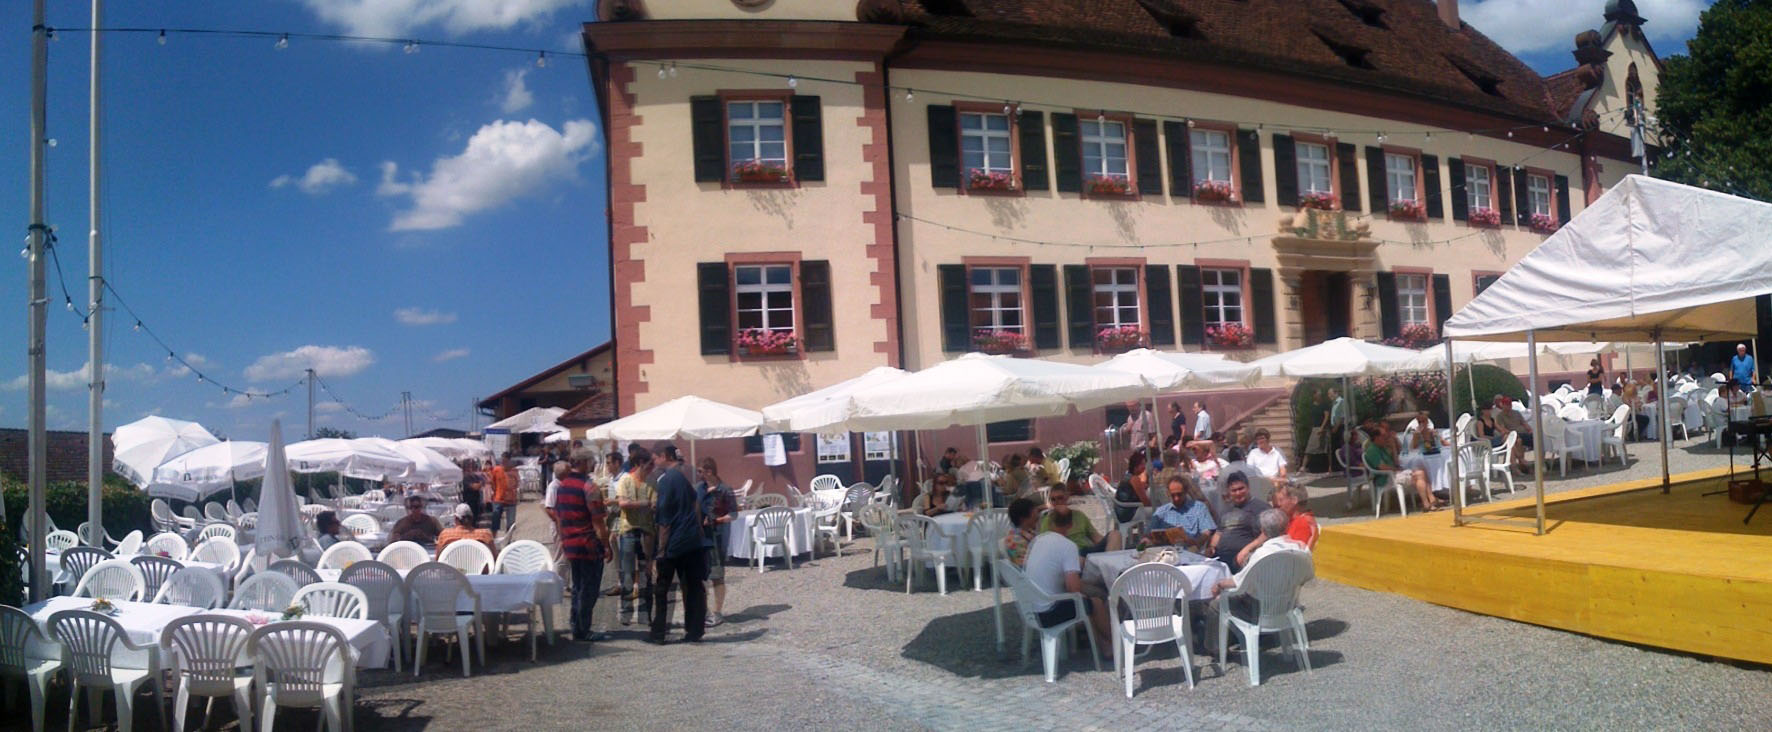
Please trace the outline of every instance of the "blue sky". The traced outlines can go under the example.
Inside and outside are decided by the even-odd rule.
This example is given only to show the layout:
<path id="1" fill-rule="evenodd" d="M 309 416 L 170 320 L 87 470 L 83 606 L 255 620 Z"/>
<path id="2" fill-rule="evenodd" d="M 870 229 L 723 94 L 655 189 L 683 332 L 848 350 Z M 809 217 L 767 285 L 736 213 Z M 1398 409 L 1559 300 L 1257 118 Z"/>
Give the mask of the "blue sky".
<path id="1" fill-rule="evenodd" d="M 609 330 L 601 134 L 583 61 L 560 57 L 539 68 L 533 55 L 427 47 L 408 55 L 400 47 L 297 40 L 279 51 L 272 40 L 171 34 L 164 46 L 150 33 L 107 35 L 104 199 L 107 277 L 151 328 L 210 377 L 233 387 L 278 391 L 312 364 L 352 409 L 373 416 L 395 407 L 403 390 L 414 393 L 415 429 L 468 426 L 469 403 L 607 339 Z M 224 28 L 405 37 L 553 49 L 576 48 L 576 26 L 591 16 L 590 0 L 255 0 L 251 2 L 135 0 L 107 3 L 109 27 Z M 107 428 L 150 414 L 197 420 L 231 437 L 262 439 L 279 415 L 292 435 L 305 427 L 305 392 L 246 403 L 166 361 L 166 354 L 119 310 L 105 327 L 109 376 Z M 86 301 L 87 35 L 67 32 L 50 46 L 49 221 L 59 229 L 62 265 L 77 304 Z M 1546 74 L 1568 68 L 1574 33 L 1599 25 L 1603 0 L 1581 0 L 1547 17 L 1536 0 L 1465 0 L 1463 17 Z M 9 4 L 13 31 L 0 40 L 0 57 L 13 66 L 0 114 L 0 201 L 21 238 L 27 218 L 27 117 L 28 2 Z M 52 268 L 49 343 L 51 429 L 85 429 L 86 339 L 79 318 L 62 307 Z M 0 283 L 0 344 L 0 426 L 24 425 L 26 262 L 8 255 Z M 1644 0 L 1638 4 L 1660 53 L 1678 53 L 1694 30 L 1703 0 Z M 322 391 L 317 424 L 399 437 L 402 419 L 367 421 L 332 403 Z M 87 26 L 85 2 L 56 2 L 50 26 Z"/>

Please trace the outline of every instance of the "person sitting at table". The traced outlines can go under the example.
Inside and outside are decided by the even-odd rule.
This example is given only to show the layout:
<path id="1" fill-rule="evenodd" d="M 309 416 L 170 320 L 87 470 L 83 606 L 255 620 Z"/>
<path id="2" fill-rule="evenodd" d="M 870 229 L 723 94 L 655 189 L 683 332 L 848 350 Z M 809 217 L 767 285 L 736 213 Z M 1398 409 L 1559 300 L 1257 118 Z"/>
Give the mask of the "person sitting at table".
<path id="1" fill-rule="evenodd" d="M 316 542 L 320 549 L 324 550 L 342 540 L 341 534 L 342 524 L 334 511 L 323 511 L 315 515 Z"/>
<path id="2" fill-rule="evenodd" d="M 1115 489 L 1115 501 L 1120 504 L 1137 504 L 1137 506 L 1121 505 L 1115 507 L 1115 520 L 1122 523 L 1132 520 L 1139 506 L 1151 506 L 1149 495 L 1149 474 L 1147 461 L 1143 452 L 1134 452 L 1128 456 L 1126 475 Z"/>
<path id="3" fill-rule="evenodd" d="M 950 446 L 945 449 L 938 465 L 940 473 L 954 474 L 959 468 L 965 464 L 966 460 L 960 455 L 955 447 Z"/>
<path id="4" fill-rule="evenodd" d="M 1308 495 L 1303 487 L 1290 484 L 1276 487 L 1270 498 L 1271 505 L 1285 513 L 1289 518 L 1287 533 L 1292 539 L 1313 549 L 1318 539 L 1319 527 L 1314 512 L 1308 508 Z"/>
<path id="5" fill-rule="evenodd" d="M 429 544 L 435 541 L 443 529 L 436 519 L 425 512 L 425 500 L 421 497 L 413 496 L 406 499 L 407 515 L 398 520 L 389 531 L 389 542 L 402 541 L 411 541 L 422 544 Z"/>
<path id="6" fill-rule="evenodd" d="M 1503 429 L 1519 434 L 1516 442 L 1517 448 L 1514 462 L 1517 468 L 1521 465 L 1520 457 L 1526 449 L 1534 447 L 1532 429 L 1526 418 L 1513 408 L 1513 400 L 1505 395 L 1497 395 L 1493 402 L 1496 412 L 1496 420 Z"/>
<path id="7" fill-rule="evenodd" d="M 1396 441 L 1394 433 L 1390 432 L 1388 425 L 1376 420 L 1369 420 L 1362 428 L 1369 438 L 1363 456 L 1366 466 L 1376 471 L 1391 471 L 1397 480 L 1412 485 L 1424 510 L 1435 510 L 1441 507 L 1431 490 L 1426 470 L 1405 468 L 1401 464 L 1398 454 L 1395 450 Z M 1389 487 L 1387 482 L 1388 476 L 1373 474 L 1374 486 L 1373 501 L 1378 501 L 1383 492 Z"/>
<path id="8" fill-rule="evenodd" d="M 1003 472 L 995 479 L 998 495 L 1008 497 L 1025 497 L 1031 495 L 1034 489 L 1033 480 L 1030 474 L 1027 460 L 1020 453 L 1013 453 L 1005 459 Z"/>
<path id="9" fill-rule="evenodd" d="M 1254 431 L 1254 447 L 1246 451 L 1245 460 L 1265 477 L 1276 482 L 1286 482 L 1288 462 L 1283 452 L 1271 444 L 1271 433 L 1265 428 L 1260 428 Z"/>
<path id="10" fill-rule="evenodd" d="M 1075 486 L 1064 484 L 1055 484 L 1048 489 L 1048 511 L 1041 517 L 1038 527 L 1040 532 L 1052 531 L 1062 534 L 1076 545 L 1082 555 L 1103 551 L 1116 551 L 1120 549 L 1122 540 L 1118 531 L 1109 531 L 1105 536 L 1097 531 L 1087 515 L 1071 509 L 1068 499 Z"/>
<path id="11" fill-rule="evenodd" d="M 1238 471 L 1227 474 L 1225 489 L 1226 502 L 1216 518 L 1220 528 L 1215 538 L 1216 557 L 1234 571 L 1242 566 L 1239 560 L 1243 549 L 1255 541 L 1260 533 L 1258 517 L 1270 508 L 1269 504 L 1254 496 L 1246 476 Z"/>
<path id="12" fill-rule="evenodd" d="M 955 478 L 949 474 L 943 473 L 935 476 L 932 482 L 931 490 L 918 496 L 913 502 L 911 511 L 919 515 L 931 517 L 951 512 L 947 504 L 956 484 Z"/>
<path id="13" fill-rule="evenodd" d="M 1014 528 L 1004 538 L 1004 556 L 1018 568 L 1025 567 L 1026 555 L 1032 541 L 1038 534 L 1038 527 L 1040 520 L 1039 504 L 1030 498 L 1017 498 L 1008 506 L 1007 515 Z"/>
<path id="14" fill-rule="evenodd" d="M 497 551 L 494 545 L 494 537 L 491 531 L 477 526 L 471 508 L 465 504 L 458 504 L 454 510 L 454 525 L 441 530 L 436 537 L 436 556 L 440 558 L 444 549 L 450 544 L 460 540 L 476 540 L 483 544 L 496 555 Z"/>
<path id="15" fill-rule="evenodd" d="M 1156 509 L 1147 523 L 1147 542 L 1151 544 L 1173 545 L 1207 556 L 1214 556 L 1219 539 L 1216 524 L 1203 500 L 1198 500 L 1188 480 L 1177 475 L 1168 482 L 1167 487 L 1170 502 Z M 1241 474 L 1232 474 L 1231 479 L 1242 479 Z"/>
<path id="16" fill-rule="evenodd" d="M 1486 406 L 1481 409 L 1472 427 L 1475 436 L 1487 440 L 1492 447 L 1500 447 L 1505 441 L 1507 431 L 1500 426 L 1495 417 L 1493 406 Z"/>
<path id="17" fill-rule="evenodd" d="M 1027 459 L 1027 467 L 1034 487 L 1038 488 L 1047 486 L 1056 481 L 1063 480 L 1066 476 L 1059 475 L 1058 463 L 1047 458 L 1042 449 L 1037 446 L 1029 448 Z"/>
<path id="18" fill-rule="evenodd" d="M 1279 551 L 1296 551 L 1311 552 L 1311 547 L 1294 539 L 1287 533 L 1288 517 L 1282 509 L 1272 508 L 1259 513 L 1258 518 L 1261 533 L 1241 551 L 1238 564 L 1239 568 L 1233 576 L 1219 581 L 1212 587 L 1212 593 L 1215 598 L 1225 591 L 1238 588 L 1247 576 L 1249 568 L 1262 558 Z"/>
<path id="19" fill-rule="evenodd" d="M 1412 434 L 1411 447 L 1416 450 L 1424 452 L 1437 451 L 1438 447 L 1449 446 L 1451 442 L 1440 437 L 1427 411 L 1423 410 L 1418 412 L 1407 428 Z M 1428 450 L 1429 445 L 1434 446 L 1434 450 Z"/>
<path id="20" fill-rule="evenodd" d="M 1188 444 L 1193 451 L 1191 463 L 1191 470 L 1200 480 L 1215 481 L 1224 467 L 1229 464 L 1228 460 L 1217 455 L 1214 441 L 1196 441 Z"/>
<path id="21" fill-rule="evenodd" d="M 1063 531 L 1055 526 L 1039 532 L 1029 544 L 1024 561 L 1024 576 L 1045 594 L 1082 593 L 1086 590 L 1082 578 L 1082 562 L 1079 547 L 1072 541 L 1067 541 Z M 1061 601 L 1055 601 L 1043 607 L 1035 607 L 1037 620 L 1043 628 L 1076 619 L 1077 607 L 1074 601 L 1068 598 Z M 1091 596 L 1088 621 L 1091 630 L 1095 635 L 1098 649 L 1109 648 L 1105 604 L 1102 599 Z M 1055 493 L 1063 490 L 1060 485 L 1054 485 L 1051 490 Z M 1046 526 L 1044 518 L 1041 525 Z"/>

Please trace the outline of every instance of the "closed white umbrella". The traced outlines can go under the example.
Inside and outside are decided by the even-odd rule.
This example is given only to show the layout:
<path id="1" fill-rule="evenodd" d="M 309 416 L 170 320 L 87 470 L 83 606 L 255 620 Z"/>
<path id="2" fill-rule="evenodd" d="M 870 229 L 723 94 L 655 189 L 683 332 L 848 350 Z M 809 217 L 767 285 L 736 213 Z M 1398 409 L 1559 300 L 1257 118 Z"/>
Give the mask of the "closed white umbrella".
<path id="1" fill-rule="evenodd" d="M 254 479 L 264 475 L 268 444 L 263 442 L 249 441 L 224 441 L 185 453 L 155 468 L 147 489 L 148 495 L 194 502 L 233 488 L 235 482 Z"/>
<path id="2" fill-rule="evenodd" d="M 823 432 L 847 418 L 848 397 L 858 391 L 904 378 L 909 372 L 888 366 L 880 366 L 845 381 L 764 407 L 762 411 L 765 430 L 773 432 Z"/>
<path id="3" fill-rule="evenodd" d="M 288 469 L 298 473 L 338 472 L 347 477 L 369 480 L 382 480 L 388 476 L 399 476 L 413 469 L 413 461 L 390 449 L 362 440 L 331 438 L 324 438 L 295 443 L 287 447 Z"/>
<path id="4" fill-rule="evenodd" d="M 144 486 L 151 480 L 154 469 L 168 460 L 201 447 L 215 444 L 220 441 L 198 423 L 155 416 L 150 416 L 117 428 L 112 437 L 114 451 L 113 469 L 138 486 Z"/>
<path id="5" fill-rule="evenodd" d="M 254 545 L 259 555 L 267 558 L 275 556 L 296 556 L 305 534 L 291 480 L 279 421 L 273 421 L 265 461 L 266 471 L 260 494 Z"/>

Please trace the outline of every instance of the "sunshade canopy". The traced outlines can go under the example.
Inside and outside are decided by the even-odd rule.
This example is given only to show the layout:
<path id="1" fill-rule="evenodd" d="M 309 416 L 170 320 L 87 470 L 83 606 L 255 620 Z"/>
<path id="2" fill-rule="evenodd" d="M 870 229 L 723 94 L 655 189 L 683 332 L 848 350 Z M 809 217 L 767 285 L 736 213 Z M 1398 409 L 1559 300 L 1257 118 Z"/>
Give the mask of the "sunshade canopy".
<path id="1" fill-rule="evenodd" d="M 288 469 L 300 473 L 339 472 L 347 477 L 369 480 L 381 480 L 405 474 L 413 468 L 413 461 L 393 450 L 365 440 L 330 438 L 324 438 L 295 443 L 288 446 L 286 453 Z"/>
<path id="2" fill-rule="evenodd" d="M 849 413 L 839 428 L 846 431 L 868 431 L 938 429 L 954 425 L 969 426 L 999 421 L 1063 415 L 1073 409 L 1084 410 L 1119 402 L 1140 400 L 1150 392 L 1143 380 L 1136 375 L 1063 362 L 970 353 L 887 383 L 861 390 L 849 396 Z"/>
<path id="3" fill-rule="evenodd" d="M 599 441 L 694 440 L 742 437 L 757 433 L 762 422 L 762 413 L 694 396 L 682 396 L 626 417 L 587 430 L 586 439 Z"/>
<path id="4" fill-rule="evenodd" d="M 250 480 L 264 475 L 268 443 L 251 441 L 224 441 L 185 453 L 166 462 L 154 469 L 152 480 L 146 488 L 150 496 L 190 501 L 202 500 L 212 494 L 229 490 L 235 481 Z"/>
<path id="5" fill-rule="evenodd" d="M 556 421 L 567 410 L 555 407 L 534 407 L 488 425 L 486 429 L 502 429 L 514 434 L 521 433 L 551 433 L 563 429 Z"/>
<path id="6" fill-rule="evenodd" d="M 198 423 L 155 416 L 150 416 L 117 428 L 112 435 L 114 470 L 137 485 L 144 486 L 151 480 L 154 469 L 168 460 L 201 447 L 215 444 L 220 441 Z"/>
<path id="7" fill-rule="evenodd" d="M 267 446 L 265 478 L 260 490 L 258 518 L 255 530 L 254 545 L 260 555 L 267 557 L 295 555 L 306 535 L 302 523 L 286 460 L 280 422 L 274 420 L 270 434 L 270 440 Z"/>
<path id="8" fill-rule="evenodd" d="M 358 439 L 407 458 L 414 466 L 405 473 L 387 476 L 392 480 L 403 482 L 443 485 L 458 483 L 463 479 L 462 469 L 446 456 L 434 450 L 417 445 L 376 437 Z"/>
<path id="9" fill-rule="evenodd" d="M 1372 343 L 1345 337 L 1330 340 L 1319 344 L 1277 354 L 1254 361 L 1250 365 L 1259 368 L 1264 376 L 1301 378 L 1306 377 L 1353 377 L 1417 371 L 1431 371 L 1444 369 L 1443 355 L 1437 356 L 1430 350 L 1426 352 Z"/>
<path id="10" fill-rule="evenodd" d="M 1119 354 L 1100 364 L 1096 368 L 1134 374 L 1141 377 L 1152 390 L 1159 392 L 1253 386 L 1263 376 L 1260 369 L 1248 364 L 1226 360 L 1222 354 L 1167 352 L 1141 348 Z"/>
<path id="11" fill-rule="evenodd" d="M 848 380 L 767 406 L 763 408 L 764 429 L 774 432 L 822 432 L 834 425 L 841 424 L 846 417 L 849 404 L 848 397 L 858 391 L 904 378 L 908 372 L 888 366 L 879 366 Z"/>

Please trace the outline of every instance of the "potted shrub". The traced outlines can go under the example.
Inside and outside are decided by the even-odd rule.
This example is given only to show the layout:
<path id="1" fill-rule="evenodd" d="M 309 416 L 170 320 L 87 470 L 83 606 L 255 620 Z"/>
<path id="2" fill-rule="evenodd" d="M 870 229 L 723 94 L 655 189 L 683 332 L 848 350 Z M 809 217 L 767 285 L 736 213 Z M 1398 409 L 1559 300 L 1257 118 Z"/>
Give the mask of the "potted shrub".
<path id="1" fill-rule="evenodd" d="M 797 339 L 792 332 L 757 328 L 741 330 L 736 340 L 741 355 L 754 356 L 781 355 L 797 352 Z"/>
<path id="2" fill-rule="evenodd" d="M 1214 203 L 1229 203 L 1235 201 L 1235 192 L 1228 181 L 1205 180 L 1195 183 L 1193 190 L 1193 197 L 1197 202 Z"/>
<path id="3" fill-rule="evenodd" d="M 1540 233 L 1553 233 L 1560 228 L 1560 223 L 1551 215 L 1539 213 L 1534 213 L 1530 218 L 1530 228 L 1534 231 Z"/>
<path id="4" fill-rule="evenodd" d="M 1491 227 L 1499 227 L 1501 221 L 1499 212 L 1495 209 L 1483 207 L 1471 210 L 1468 216 L 1469 223 L 1474 226 Z"/>
<path id="5" fill-rule="evenodd" d="M 1309 192 L 1302 194 L 1299 198 L 1299 208 L 1327 211 L 1335 210 L 1336 200 L 1330 192 Z"/>
<path id="6" fill-rule="evenodd" d="M 1421 202 L 1412 200 L 1392 201 L 1389 206 L 1389 214 L 1392 219 L 1415 221 L 1421 221 L 1425 219 L 1425 208 Z"/>
<path id="7" fill-rule="evenodd" d="M 968 190 L 1014 191 L 1017 187 L 1014 175 L 1009 172 L 994 172 L 973 168 L 968 171 Z"/>
<path id="8" fill-rule="evenodd" d="M 1226 324 L 1207 326 L 1205 333 L 1206 339 L 1211 345 L 1222 348 L 1237 349 L 1250 348 L 1254 343 L 1254 331 L 1242 323 L 1224 323 Z"/>
<path id="9" fill-rule="evenodd" d="M 1092 175 L 1087 181 L 1087 190 L 1091 195 L 1106 196 L 1127 196 L 1132 194 L 1133 190 L 1129 177 L 1122 175 Z"/>
<path id="10" fill-rule="evenodd" d="M 1144 346 L 1144 334 L 1137 326 L 1127 325 L 1125 326 L 1109 326 L 1098 329 L 1096 336 L 1096 345 L 1098 350 L 1104 352 L 1119 352 Z"/>
<path id="11" fill-rule="evenodd" d="M 788 172 L 784 164 L 772 162 L 755 160 L 747 160 L 734 164 L 734 175 L 737 181 L 747 183 L 776 183 L 785 182 L 788 178 Z"/>
<path id="12" fill-rule="evenodd" d="M 980 329 L 974 333 L 973 344 L 976 351 L 989 354 L 1011 354 L 1024 352 L 1028 350 L 1028 341 L 1020 331 L 1008 330 Z"/>

